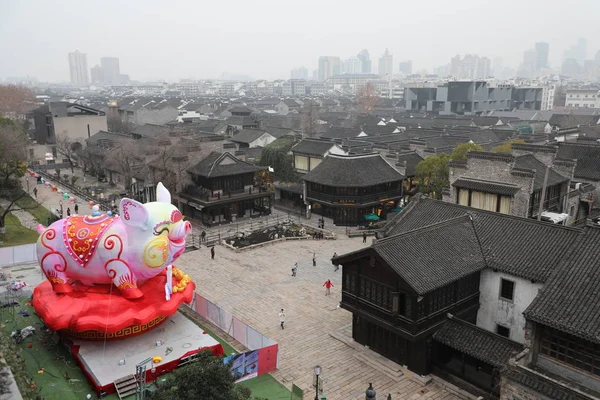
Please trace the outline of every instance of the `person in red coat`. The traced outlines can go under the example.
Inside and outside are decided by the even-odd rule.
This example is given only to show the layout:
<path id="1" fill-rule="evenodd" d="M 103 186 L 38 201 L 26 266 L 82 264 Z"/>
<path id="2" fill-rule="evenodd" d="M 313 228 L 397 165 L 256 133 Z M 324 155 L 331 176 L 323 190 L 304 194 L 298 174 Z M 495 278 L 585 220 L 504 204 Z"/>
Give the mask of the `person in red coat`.
<path id="1" fill-rule="evenodd" d="M 326 287 L 326 295 L 330 295 L 330 288 L 334 286 L 332 282 L 329 280 L 328 280 L 322 285 Z"/>

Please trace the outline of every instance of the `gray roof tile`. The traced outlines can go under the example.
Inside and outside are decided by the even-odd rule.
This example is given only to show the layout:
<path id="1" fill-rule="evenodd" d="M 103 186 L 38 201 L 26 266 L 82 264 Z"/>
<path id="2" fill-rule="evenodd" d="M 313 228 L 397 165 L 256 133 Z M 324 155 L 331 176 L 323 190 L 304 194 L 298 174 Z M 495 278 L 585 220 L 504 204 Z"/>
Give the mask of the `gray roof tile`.
<path id="1" fill-rule="evenodd" d="M 514 196 L 521 188 L 517 186 L 500 182 L 487 181 L 483 180 L 474 179 L 466 178 L 460 178 L 452 183 L 452 187 L 453 186 L 463 189 L 474 190 L 489 193 L 491 193 L 509 196 Z"/>
<path id="2" fill-rule="evenodd" d="M 557 158 L 564 159 L 577 159 L 577 163 L 574 175 L 577 178 L 588 179 L 596 181 L 600 180 L 600 145 L 589 143 L 584 144 L 576 143 L 560 143 L 557 154 Z"/>
<path id="3" fill-rule="evenodd" d="M 434 340 L 495 367 L 501 367 L 507 365 L 509 358 L 521 352 L 524 349 L 522 345 L 509 339 L 481 328 L 452 316 L 442 326 L 433 336 Z"/>

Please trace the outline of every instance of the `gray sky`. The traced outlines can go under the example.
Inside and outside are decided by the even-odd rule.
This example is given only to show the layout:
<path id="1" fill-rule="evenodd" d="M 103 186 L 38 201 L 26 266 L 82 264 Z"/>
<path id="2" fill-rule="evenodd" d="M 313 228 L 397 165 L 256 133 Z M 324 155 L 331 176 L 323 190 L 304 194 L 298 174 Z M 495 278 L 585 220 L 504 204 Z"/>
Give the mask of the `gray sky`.
<path id="1" fill-rule="evenodd" d="M 297 2 L 262 0 L 228 0 L 218 1 L 196 0 L 121 0 L 83 1 L 0 0 L 0 78 L 31 75 L 41 80 L 67 81 L 69 77 L 68 53 L 77 49 L 87 54 L 88 67 L 93 67 L 103 55 L 120 57 L 121 72 L 137 80 L 160 78 L 171 80 L 183 78 L 215 78 L 225 71 L 264 79 L 289 78 L 289 69 L 300 66 L 316 69 L 319 55 L 338 55 L 343 59 L 355 55 L 363 48 L 368 48 L 375 65 L 387 46 L 394 57 L 394 71 L 401 60 L 413 60 L 413 71 L 447 63 L 456 54 L 474 53 L 491 58 L 502 57 L 505 65 L 515 65 L 522 61 L 523 52 L 539 41 L 550 42 L 550 64 L 559 67 L 565 49 L 582 37 L 588 40 L 588 58 L 593 58 L 600 45 L 598 30 L 599 0 L 570 0 L 567 5 L 551 0 L 494 0 L 360 1 L 308 0 Z"/>

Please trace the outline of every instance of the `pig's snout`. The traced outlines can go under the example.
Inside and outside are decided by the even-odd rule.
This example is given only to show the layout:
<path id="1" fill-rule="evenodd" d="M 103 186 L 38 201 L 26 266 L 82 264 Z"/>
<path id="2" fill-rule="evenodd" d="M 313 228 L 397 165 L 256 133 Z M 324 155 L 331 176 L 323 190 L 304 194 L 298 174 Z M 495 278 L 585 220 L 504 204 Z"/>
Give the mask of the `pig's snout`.
<path id="1" fill-rule="evenodd" d="M 178 224 L 177 225 L 173 233 L 173 237 L 176 238 L 184 238 L 192 231 L 192 227 L 190 221 L 186 221 Z"/>

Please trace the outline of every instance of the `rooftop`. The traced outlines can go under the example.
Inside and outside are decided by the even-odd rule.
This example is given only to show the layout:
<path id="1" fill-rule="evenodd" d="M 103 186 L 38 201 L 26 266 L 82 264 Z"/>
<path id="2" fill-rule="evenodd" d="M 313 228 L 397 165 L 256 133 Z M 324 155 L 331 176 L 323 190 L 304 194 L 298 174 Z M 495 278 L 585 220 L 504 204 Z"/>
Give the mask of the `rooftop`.
<path id="1" fill-rule="evenodd" d="M 337 155 L 329 155 L 315 168 L 302 178 L 306 181 L 330 186 L 341 187 L 359 187 L 372 186 L 385 183 L 401 181 L 405 178 L 378 153 L 345 156 Z"/>
<path id="2" fill-rule="evenodd" d="M 312 155 L 324 156 L 335 144 L 335 143 L 329 141 L 319 140 L 304 139 L 298 143 L 291 148 L 291 152 Z"/>
<path id="3" fill-rule="evenodd" d="M 222 153 L 216 152 L 212 152 L 205 158 L 198 163 L 187 170 L 190 174 L 211 178 L 248 173 L 253 173 L 264 169 L 263 167 L 259 167 L 249 163 L 240 160 L 234 157 L 231 153 L 227 152 Z"/>

